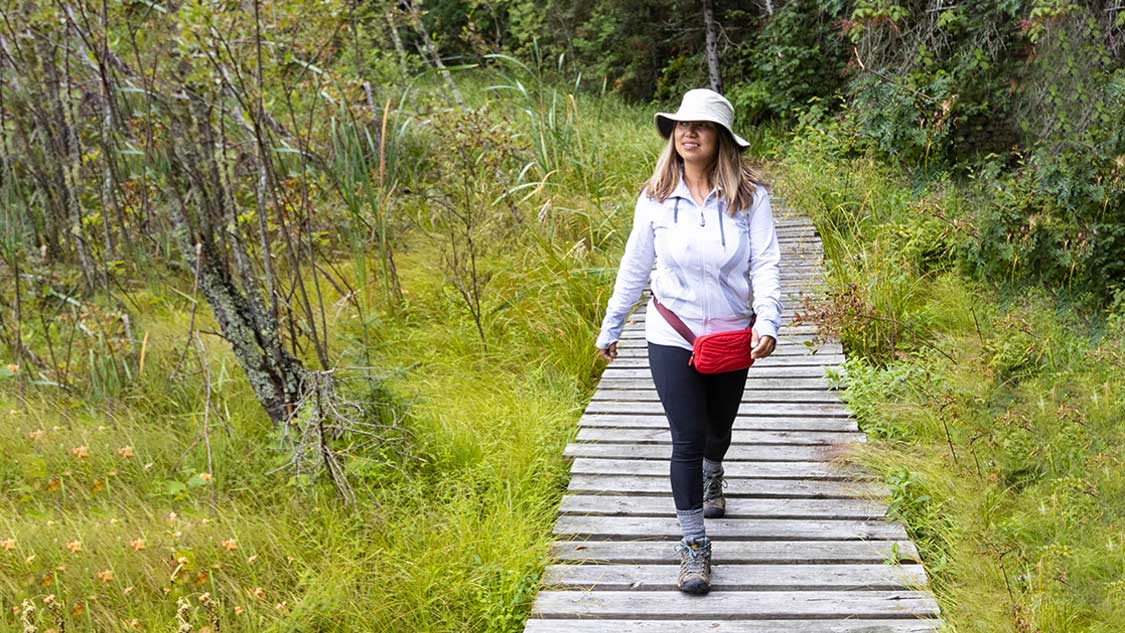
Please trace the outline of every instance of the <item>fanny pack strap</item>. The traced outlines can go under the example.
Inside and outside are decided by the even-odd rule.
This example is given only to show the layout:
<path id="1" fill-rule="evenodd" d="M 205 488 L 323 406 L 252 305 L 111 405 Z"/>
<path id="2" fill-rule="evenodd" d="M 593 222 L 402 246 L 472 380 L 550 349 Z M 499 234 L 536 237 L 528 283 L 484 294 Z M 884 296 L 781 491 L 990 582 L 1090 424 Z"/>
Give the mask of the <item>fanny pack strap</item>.
<path id="1" fill-rule="evenodd" d="M 694 344 L 696 337 L 694 333 L 685 325 L 681 319 L 670 310 L 660 303 L 654 295 L 653 300 L 654 305 L 667 322 L 690 344 Z"/>
<path id="2" fill-rule="evenodd" d="M 654 305 L 658 311 L 673 328 L 690 344 L 694 344 L 696 336 L 677 315 L 660 303 L 654 294 L 653 299 Z M 749 327 L 752 327 L 756 321 L 756 313 L 751 318 Z"/>

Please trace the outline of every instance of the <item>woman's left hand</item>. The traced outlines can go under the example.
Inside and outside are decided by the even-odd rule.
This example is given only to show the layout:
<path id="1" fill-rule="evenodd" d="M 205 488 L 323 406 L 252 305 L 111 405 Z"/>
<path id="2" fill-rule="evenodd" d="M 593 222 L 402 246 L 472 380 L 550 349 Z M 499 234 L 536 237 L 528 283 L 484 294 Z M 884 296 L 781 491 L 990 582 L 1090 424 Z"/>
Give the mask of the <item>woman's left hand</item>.
<path id="1" fill-rule="evenodd" d="M 776 344 L 775 337 L 767 335 L 760 337 L 756 330 L 752 330 L 751 341 L 751 357 L 755 360 L 767 357 L 774 351 Z"/>

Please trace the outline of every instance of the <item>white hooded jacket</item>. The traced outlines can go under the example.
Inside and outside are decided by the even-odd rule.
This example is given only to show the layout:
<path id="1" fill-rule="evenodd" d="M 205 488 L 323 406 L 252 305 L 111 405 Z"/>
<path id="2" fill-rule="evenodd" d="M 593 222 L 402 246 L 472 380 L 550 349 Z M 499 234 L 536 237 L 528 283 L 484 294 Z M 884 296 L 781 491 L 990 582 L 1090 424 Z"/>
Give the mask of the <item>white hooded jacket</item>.
<path id="1" fill-rule="evenodd" d="M 642 192 L 635 206 L 633 225 L 595 346 L 603 350 L 619 339 L 626 316 L 651 278 L 651 292 L 697 335 L 748 327 L 752 315 L 757 314 L 754 329 L 762 336 L 776 337 L 781 323 L 780 252 L 768 193 L 763 186 L 756 187 L 750 207 L 729 216 L 717 189 L 709 193 L 702 206 L 696 204 L 682 177 L 673 192 L 663 203 Z M 646 338 L 649 342 L 691 349 L 691 345 L 652 308 L 650 300 L 646 320 Z"/>

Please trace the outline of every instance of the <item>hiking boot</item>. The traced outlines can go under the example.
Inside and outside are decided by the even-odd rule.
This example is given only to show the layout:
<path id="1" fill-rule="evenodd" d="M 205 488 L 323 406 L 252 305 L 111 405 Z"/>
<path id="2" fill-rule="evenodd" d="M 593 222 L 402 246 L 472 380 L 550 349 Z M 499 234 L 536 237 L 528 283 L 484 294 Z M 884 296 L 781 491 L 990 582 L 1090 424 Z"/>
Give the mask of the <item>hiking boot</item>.
<path id="1" fill-rule="evenodd" d="M 706 594 L 710 590 L 711 574 L 711 542 L 709 538 L 703 537 L 689 541 L 681 540 L 676 549 L 680 556 L 680 567 L 678 579 L 679 590 L 689 594 L 699 595 Z"/>
<path id="2" fill-rule="evenodd" d="M 719 472 L 713 475 L 709 474 L 705 471 L 703 475 L 703 506 L 705 518 L 722 518 L 725 514 L 725 500 L 722 489 L 725 487 L 726 483 L 723 477 L 723 470 L 720 468 Z"/>

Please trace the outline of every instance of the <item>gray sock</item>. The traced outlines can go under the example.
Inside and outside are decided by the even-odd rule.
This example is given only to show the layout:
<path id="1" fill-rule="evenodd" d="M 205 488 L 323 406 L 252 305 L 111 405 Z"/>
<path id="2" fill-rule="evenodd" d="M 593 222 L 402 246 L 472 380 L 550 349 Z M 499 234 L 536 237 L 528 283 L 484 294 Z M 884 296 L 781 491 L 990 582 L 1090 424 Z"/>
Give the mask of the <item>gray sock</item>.
<path id="1" fill-rule="evenodd" d="M 722 461 L 714 461 L 704 458 L 703 461 L 703 472 L 709 475 L 715 475 L 723 473 Z"/>
<path id="2" fill-rule="evenodd" d="M 684 540 L 688 541 L 705 537 L 706 535 L 704 524 L 704 512 L 702 507 L 698 509 L 683 511 L 677 510 L 676 514 L 682 530 Z"/>

